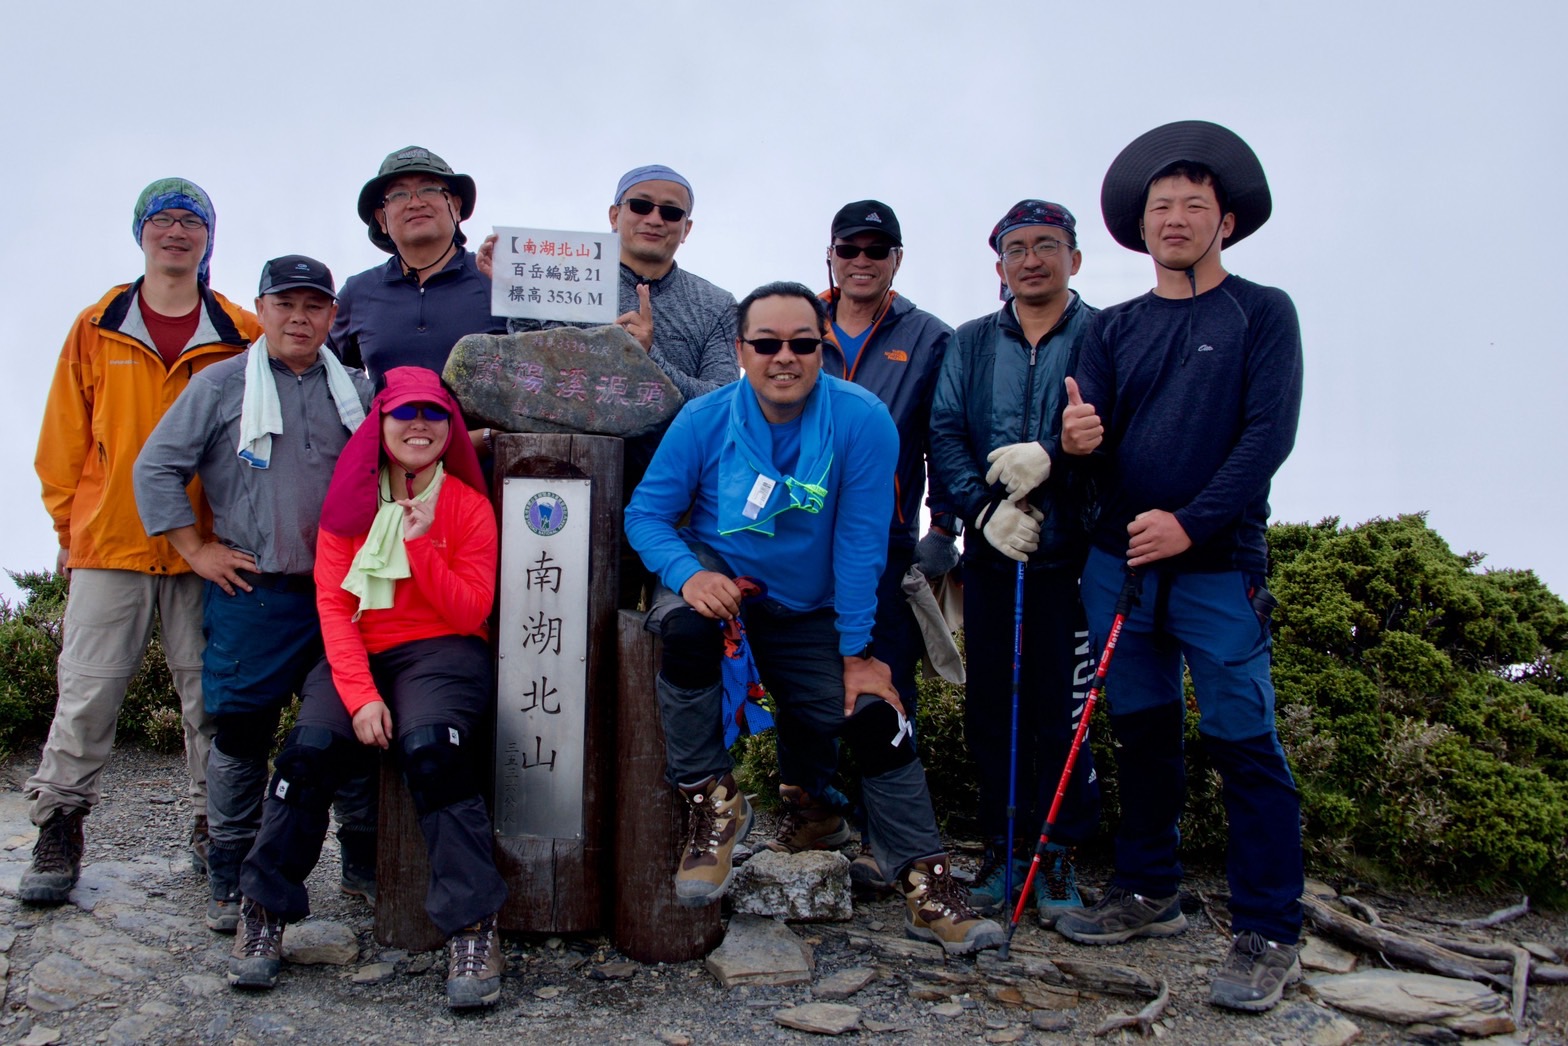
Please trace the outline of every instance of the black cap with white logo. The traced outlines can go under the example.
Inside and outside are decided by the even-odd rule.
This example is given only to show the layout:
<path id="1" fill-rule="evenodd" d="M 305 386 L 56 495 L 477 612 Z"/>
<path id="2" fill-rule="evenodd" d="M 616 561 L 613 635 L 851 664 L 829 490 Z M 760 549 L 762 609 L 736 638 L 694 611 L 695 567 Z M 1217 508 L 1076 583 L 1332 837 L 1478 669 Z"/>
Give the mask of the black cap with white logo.
<path id="1" fill-rule="evenodd" d="M 839 210 L 832 221 L 831 234 L 835 239 L 844 239 L 863 232 L 876 232 L 888 237 L 893 246 L 902 247 L 901 228 L 893 210 L 884 203 L 876 200 L 863 200 L 848 204 Z"/>
<path id="2" fill-rule="evenodd" d="M 336 299 L 334 279 L 330 271 L 323 263 L 305 256 L 291 255 L 270 260 L 264 264 L 257 296 L 278 293 L 294 289 L 315 289 Z"/>

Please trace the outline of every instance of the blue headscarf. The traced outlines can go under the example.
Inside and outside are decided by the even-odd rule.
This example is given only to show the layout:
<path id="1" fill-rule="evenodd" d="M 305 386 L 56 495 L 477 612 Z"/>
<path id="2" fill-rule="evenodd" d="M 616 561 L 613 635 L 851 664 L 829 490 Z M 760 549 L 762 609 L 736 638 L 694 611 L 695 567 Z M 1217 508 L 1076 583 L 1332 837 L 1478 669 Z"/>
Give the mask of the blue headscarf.
<path id="1" fill-rule="evenodd" d="M 139 247 L 147 219 L 161 211 L 178 208 L 190 211 L 203 219 L 207 227 L 206 247 L 198 268 L 198 280 L 204 284 L 209 283 L 210 265 L 215 237 L 215 210 L 207 193 L 193 182 L 182 178 L 170 177 L 157 180 L 147 186 L 138 197 L 133 213 L 132 235 Z"/>
<path id="2" fill-rule="evenodd" d="M 691 210 L 694 206 L 694 193 L 688 180 L 668 166 L 655 164 L 638 167 L 626 172 L 618 183 L 614 203 L 619 206 L 629 188 L 647 181 L 660 180 L 672 182 L 686 188 Z"/>

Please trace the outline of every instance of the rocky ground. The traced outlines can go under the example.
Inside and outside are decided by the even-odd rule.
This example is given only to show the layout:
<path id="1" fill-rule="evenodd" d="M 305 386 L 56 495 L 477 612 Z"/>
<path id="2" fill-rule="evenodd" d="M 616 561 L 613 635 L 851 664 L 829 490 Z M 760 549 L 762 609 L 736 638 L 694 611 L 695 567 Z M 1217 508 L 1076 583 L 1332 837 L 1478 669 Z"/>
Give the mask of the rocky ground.
<path id="1" fill-rule="evenodd" d="M 18 787 L 32 766 L 23 759 L 8 764 L 0 797 L 0 1043 L 312 1043 L 486 1041 L 544 1035 L 557 1044 L 611 1042 L 714 1043 L 804 1040 L 810 1034 L 785 1023 L 846 1021 L 860 1038 L 900 1043 L 1126 1041 L 1139 1037 L 1135 1028 L 1093 1037 L 1106 1017 L 1137 1012 L 1149 999 L 1033 981 L 1028 970 L 1046 960 L 1121 964 L 1167 983 L 1171 999 L 1150 1035 L 1174 1044 L 1455 1041 L 1456 1032 L 1430 1025 L 1412 1028 L 1328 1009 L 1311 986 L 1294 987 L 1277 1010 L 1261 1017 L 1224 1013 L 1205 1003 L 1209 971 L 1222 960 L 1228 942 L 1203 913 L 1198 893 L 1223 892 L 1217 880 L 1194 879 L 1189 932 L 1178 938 L 1100 949 L 1079 948 L 1031 925 L 1020 928 L 1014 962 L 944 960 L 938 948 L 903 941 L 901 901 L 856 903 L 851 921 L 793 926 L 815 962 L 810 985 L 723 987 L 703 962 L 646 966 L 624 960 L 605 936 L 556 938 L 508 937 L 504 998 L 492 1012 L 454 1017 L 443 1007 L 444 954 L 408 954 L 376 945 L 369 908 L 336 890 L 337 857 L 331 840 L 312 885 L 315 907 L 315 965 L 286 964 L 278 989 L 266 994 L 230 991 L 222 977 L 231 939 L 208 932 L 202 921 L 206 888 L 185 859 L 184 840 L 191 818 L 177 756 L 118 751 L 104 779 L 105 800 L 87 821 L 86 866 L 71 903 L 56 909 L 32 909 L 16 901 L 16 883 L 28 860 L 34 835 Z M 1532 986 L 1523 1030 L 1491 1041 L 1553 1043 L 1568 1041 L 1568 988 Z M 1568 919 L 1533 914 L 1490 931 L 1491 939 L 1533 943 L 1544 952 L 1568 947 Z M 1499 903 L 1383 897 L 1372 900 L 1385 915 L 1477 917 Z M 857 1012 L 799 1008 L 828 1000 Z M 301 944 L 306 923 L 287 932 Z M 1363 954 L 1361 968 L 1384 965 Z"/>

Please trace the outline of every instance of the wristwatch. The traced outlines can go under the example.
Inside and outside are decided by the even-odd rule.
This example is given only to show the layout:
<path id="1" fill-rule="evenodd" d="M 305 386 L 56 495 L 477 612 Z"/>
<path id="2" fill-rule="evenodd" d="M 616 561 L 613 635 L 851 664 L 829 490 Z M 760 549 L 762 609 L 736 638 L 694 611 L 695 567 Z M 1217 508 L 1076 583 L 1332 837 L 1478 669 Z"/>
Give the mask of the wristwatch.
<path id="1" fill-rule="evenodd" d="M 868 643 L 862 650 L 855 654 L 849 656 L 864 660 L 869 660 L 873 658 L 874 652 L 874 643 Z"/>

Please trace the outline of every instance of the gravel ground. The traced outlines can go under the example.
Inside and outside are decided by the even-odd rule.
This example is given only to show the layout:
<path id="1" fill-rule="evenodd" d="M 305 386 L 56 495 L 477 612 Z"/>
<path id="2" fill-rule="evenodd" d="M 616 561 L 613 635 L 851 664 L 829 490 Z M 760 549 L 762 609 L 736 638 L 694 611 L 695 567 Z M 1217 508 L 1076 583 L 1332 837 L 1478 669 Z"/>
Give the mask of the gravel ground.
<path id="1" fill-rule="evenodd" d="M 805 1040 L 810 1034 L 777 1026 L 774 1011 L 813 1000 L 811 986 L 723 989 L 701 962 L 647 966 L 626 963 L 603 935 L 557 938 L 506 936 L 507 967 L 501 1004 L 484 1014 L 454 1016 L 444 1008 L 444 953 L 405 954 L 375 944 L 369 908 L 336 890 L 337 853 L 331 837 L 311 886 L 316 918 L 341 923 L 356 937 L 360 954 L 347 965 L 285 966 L 278 988 L 267 994 L 230 991 L 222 977 L 232 939 L 210 933 L 202 922 L 207 886 L 190 870 L 183 845 L 192 814 L 183 789 L 183 762 L 174 756 L 121 749 L 104 776 L 105 801 L 89 817 L 83 878 L 67 906 L 33 909 L 16 901 L 16 880 L 27 864 L 34 834 L 18 789 L 33 765 L 20 759 L 7 764 L 0 800 L 0 1043 L 373 1042 L 443 1042 L 473 1035 L 485 1042 L 538 1034 L 558 1044 L 611 1042 L 716 1043 Z M 1030 1011 L 990 1000 L 972 961 L 900 955 L 902 902 L 857 903 L 853 922 L 794 927 L 815 948 L 816 984 L 836 971 L 873 966 L 876 979 L 844 1002 L 862 1011 L 861 1038 L 899 1043 L 1128 1041 L 1138 1037 L 1128 1030 L 1095 1040 L 1092 1032 L 1106 1016 L 1135 1011 L 1145 1000 L 1088 993 L 1066 1009 Z M 1019 941 L 1052 956 L 1129 965 L 1168 981 L 1172 999 L 1153 1036 L 1174 1044 L 1313 1042 L 1289 1014 L 1319 1014 L 1308 988 L 1291 989 L 1279 1010 L 1261 1017 L 1225 1013 L 1206 1004 L 1209 971 L 1222 960 L 1228 942 L 1192 901 L 1191 929 L 1181 937 L 1101 949 L 1080 948 L 1029 924 L 1019 929 Z M 1568 1042 L 1568 989 L 1535 987 L 1531 990 L 1527 1031 L 1505 1041 Z M 1501 904 L 1367 896 L 1388 916 L 1441 912 L 1454 917 L 1478 916 Z M 1498 931 L 1499 937 L 1568 946 L 1568 919 L 1533 914 Z M 1398 1026 L 1354 1016 L 1363 1043 L 1422 1042 Z M 1190 890 L 1223 892 L 1217 880 L 1196 877 Z"/>

